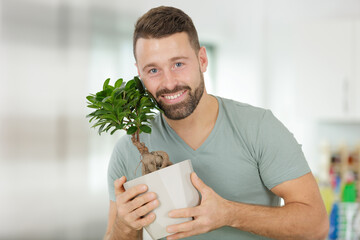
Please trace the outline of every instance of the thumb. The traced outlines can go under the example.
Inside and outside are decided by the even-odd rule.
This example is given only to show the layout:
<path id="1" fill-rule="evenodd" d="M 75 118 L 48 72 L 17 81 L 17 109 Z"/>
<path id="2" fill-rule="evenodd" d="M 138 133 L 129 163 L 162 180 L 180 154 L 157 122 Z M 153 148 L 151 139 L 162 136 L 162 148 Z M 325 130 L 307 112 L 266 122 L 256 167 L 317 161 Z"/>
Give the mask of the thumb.
<path id="1" fill-rule="evenodd" d="M 197 175 L 195 172 L 192 172 L 191 175 L 191 179 L 194 186 L 203 196 L 204 192 L 208 187 Z"/>
<path id="2" fill-rule="evenodd" d="M 123 186 L 123 185 L 126 181 L 126 177 L 124 176 L 121 177 L 121 178 L 114 181 L 115 195 L 115 196 L 121 194 L 125 192 L 125 190 Z"/>

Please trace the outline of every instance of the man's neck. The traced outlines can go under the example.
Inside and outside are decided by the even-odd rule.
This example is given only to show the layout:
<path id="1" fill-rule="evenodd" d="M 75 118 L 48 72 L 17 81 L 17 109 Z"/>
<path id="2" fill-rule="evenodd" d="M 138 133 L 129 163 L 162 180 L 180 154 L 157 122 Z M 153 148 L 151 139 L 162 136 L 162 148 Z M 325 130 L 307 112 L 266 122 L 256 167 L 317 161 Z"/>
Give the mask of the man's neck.
<path id="1" fill-rule="evenodd" d="M 204 93 L 198 105 L 192 114 L 186 118 L 181 120 L 171 120 L 164 116 L 165 119 L 169 125 L 189 146 L 195 150 L 205 141 L 208 136 L 215 125 L 218 113 L 218 102 L 216 98 L 208 94 L 204 90 Z"/>

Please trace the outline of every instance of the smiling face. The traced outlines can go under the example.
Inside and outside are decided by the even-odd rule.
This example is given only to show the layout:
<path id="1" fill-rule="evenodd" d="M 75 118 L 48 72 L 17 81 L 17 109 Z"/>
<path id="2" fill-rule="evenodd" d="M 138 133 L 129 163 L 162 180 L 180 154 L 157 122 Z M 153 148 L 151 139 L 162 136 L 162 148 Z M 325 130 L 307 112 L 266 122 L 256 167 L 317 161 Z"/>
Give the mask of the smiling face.
<path id="1" fill-rule="evenodd" d="M 140 38 L 136 43 L 136 55 L 138 72 L 145 85 L 148 90 L 155 98 L 167 118 L 174 120 L 184 119 L 193 113 L 201 99 L 205 90 L 203 73 L 207 70 L 207 58 L 205 48 L 201 48 L 197 54 L 192 47 L 186 33 L 178 33 L 162 38 L 149 38 L 151 39 Z"/>

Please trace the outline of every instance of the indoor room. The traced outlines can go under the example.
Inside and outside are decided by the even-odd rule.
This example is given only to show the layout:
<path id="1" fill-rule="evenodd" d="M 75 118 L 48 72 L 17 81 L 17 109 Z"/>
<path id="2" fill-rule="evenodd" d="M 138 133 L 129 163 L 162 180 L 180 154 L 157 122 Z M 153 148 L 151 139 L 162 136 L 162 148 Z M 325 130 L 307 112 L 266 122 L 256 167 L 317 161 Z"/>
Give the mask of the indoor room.
<path id="1" fill-rule="evenodd" d="M 115 145 L 126 132 L 118 131 L 111 135 L 107 133 L 100 134 L 86 116 L 92 112 L 88 107 L 86 96 L 101 89 L 105 80 L 110 78 L 113 85 L 119 77 L 127 81 L 138 75 L 133 49 L 133 31 L 137 19 L 152 8 L 164 5 L 180 8 L 192 18 L 198 32 L 200 45 L 205 47 L 208 59 L 208 65 L 204 77 L 207 93 L 269 110 L 292 133 L 302 150 L 319 188 L 331 224 L 328 239 L 340 239 L 353 240 L 360 239 L 360 0 L 236 0 L 210 1 L 138 0 L 126 1 L 104 0 L 0 0 L 0 240 L 77 240 L 102 239 L 107 229 L 109 208 L 108 173 L 109 162 Z M 144 231 L 144 239 L 151 240 L 150 236 Z"/>

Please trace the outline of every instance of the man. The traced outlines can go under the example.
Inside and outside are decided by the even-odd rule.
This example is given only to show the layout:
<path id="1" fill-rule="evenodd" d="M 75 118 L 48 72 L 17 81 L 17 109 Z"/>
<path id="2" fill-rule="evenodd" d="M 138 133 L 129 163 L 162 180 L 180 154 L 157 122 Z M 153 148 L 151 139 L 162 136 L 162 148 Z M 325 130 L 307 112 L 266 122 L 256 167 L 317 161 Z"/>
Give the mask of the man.
<path id="1" fill-rule="evenodd" d="M 151 10 L 139 19 L 135 27 L 133 47 L 139 75 L 147 89 L 155 98 L 164 113 L 157 116 L 152 123 L 153 131 L 151 135 L 142 134 L 141 139 L 151 150 L 163 150 L 167 152 L 174 163 L 190 158 L 196 173 L 192 173 L 191 180 L 202 196 L 200 205 L 193 208 L 172 210 L 169 217 L 193 217 L 192 221 L 167 227 L 167 231 L 173 234 L 166 239 L 176 239 L 195 236 L 190 239 L 325 239 L 328 231 L 328 218 L 317 185 L 303 155 L 301 148 L 292 135 L 269 111 L 226 99 L 209 95 L 206 91 L 203 75 L 208 65 L 208 61 L 205 47 L 200 47 L 196 30 L 190 18 L 181 10 L 170 7 L 159 7 Z M 123 184 L 131 179 L 138 163 L 139 154 L 128 136 L 123 136 L 115 147 L 109 166 L 109 182 L 110 200 L 109 221 L 105 239 L 141 239 L 143 227 L 154 221 L 156 217 L 154 213 L 147 214 L 160 205 L 155 193 L 147 192 L 147 186 L 140 185 L 124 191 Z M 280 198 L 284 199 L 285 206 L 279 206 Z"/>

